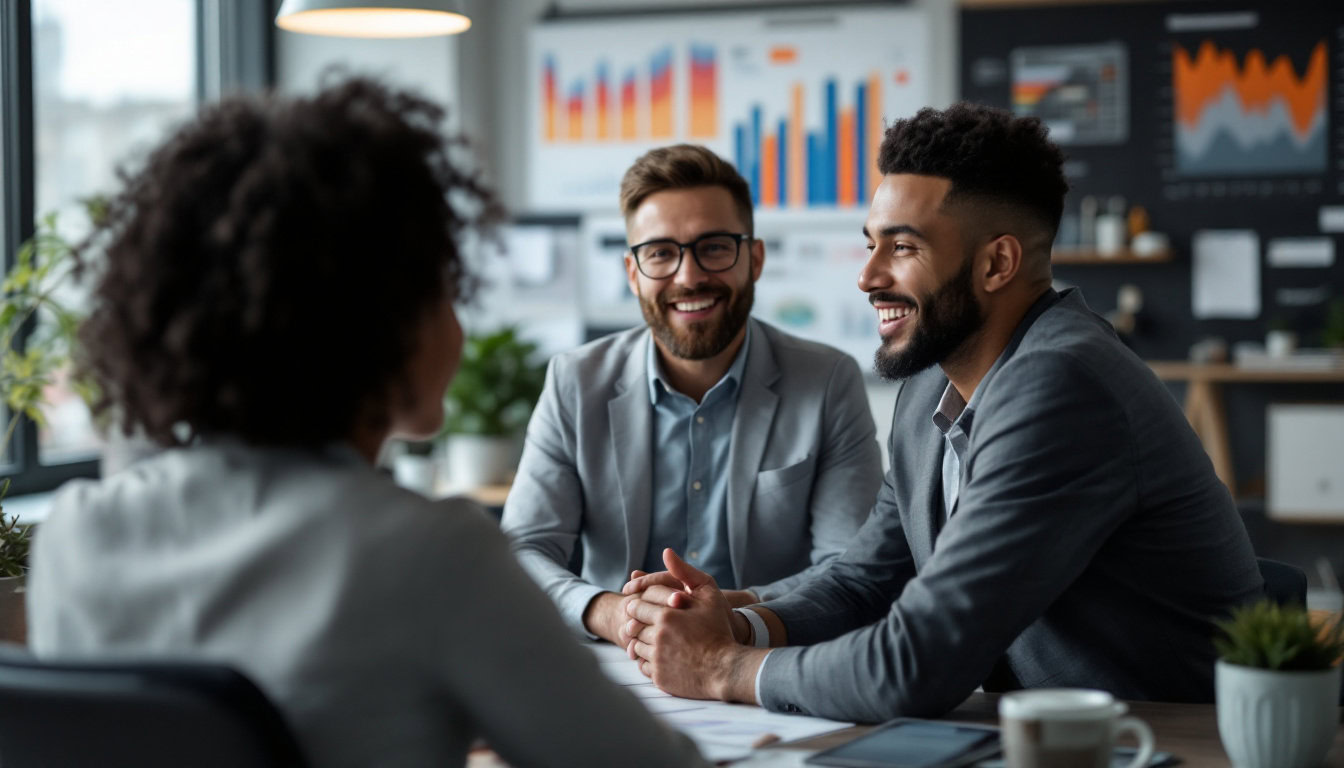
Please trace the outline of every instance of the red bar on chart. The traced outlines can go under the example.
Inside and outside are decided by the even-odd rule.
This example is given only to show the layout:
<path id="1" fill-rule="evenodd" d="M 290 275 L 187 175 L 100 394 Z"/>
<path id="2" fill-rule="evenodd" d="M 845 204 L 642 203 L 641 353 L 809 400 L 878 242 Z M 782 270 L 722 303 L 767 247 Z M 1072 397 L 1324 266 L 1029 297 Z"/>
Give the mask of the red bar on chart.
<path id="1" fill-rule="evenodd" d="M 651 136 L 656 139 L 666 139 L 674 136 L 673 115 L 673 85 L 671 61 L 672 55 L 671 47 L 654 54 L 651 61 L 651 107 L 650 114 Z"/>
<path id="2" fill-rule="evenodd" d="M 841 111 L 839 121 L 837 160 L 837 205 L 844 207 L 854 206 L 857 198 L 856 131 L 854 108 L 848 108 Z"/>
<path id="3" fill-rule="evenodd" d="M 635 74 L 633 70 L 629 70 L 622 79 L 620 93 L 620 137 L 624 140 L 636 139 L 638 135 L 637 118 L 637 104 Z"/>
<path id="4" fill-rule="evenodd" d="M 690 48 L 690 102 L 689 135 L 693 138 L 714 138 L 717 134 L 717 67 L 714 47 L 706 45 L 692 44 Z"/>

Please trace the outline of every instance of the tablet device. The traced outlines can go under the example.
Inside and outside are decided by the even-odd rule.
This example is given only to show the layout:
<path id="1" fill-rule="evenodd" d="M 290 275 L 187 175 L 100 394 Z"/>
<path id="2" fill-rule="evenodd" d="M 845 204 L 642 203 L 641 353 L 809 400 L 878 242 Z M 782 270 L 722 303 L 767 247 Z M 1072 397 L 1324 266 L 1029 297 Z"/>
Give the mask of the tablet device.
<path id="1" fill-rule="evenodd" d="M 972 765 L 999 752 L 999 736 L 997 727 L 901 718 L 889 722 L 851 741 L 808 757 L 805 762 L 809 764 L 853 768 L 955 768 Z"/>

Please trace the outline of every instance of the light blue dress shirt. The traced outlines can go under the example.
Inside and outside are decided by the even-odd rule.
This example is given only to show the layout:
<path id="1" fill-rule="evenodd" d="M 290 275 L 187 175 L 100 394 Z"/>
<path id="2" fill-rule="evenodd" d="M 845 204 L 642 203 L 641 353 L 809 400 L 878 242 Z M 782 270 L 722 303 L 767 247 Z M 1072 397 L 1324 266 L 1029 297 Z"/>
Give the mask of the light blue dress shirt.
<path id="1" fill-rule="evenodd" d="M 653 503 L 650 533 L 643 568 L 648 572 L 665 570 L 661 551 L 670 546 L 690 564 L 712 575 L 721 589 L 736 589 L 729 545 L 726 503 L 732 428 L 752 332 L 749 324 L 744 341 L 728 371 L 697 403 L 691 398 L 671 388 L 659 363 L 654 343 L 648 343 L 647 366 L 650 399 L 654 409 Z"/>

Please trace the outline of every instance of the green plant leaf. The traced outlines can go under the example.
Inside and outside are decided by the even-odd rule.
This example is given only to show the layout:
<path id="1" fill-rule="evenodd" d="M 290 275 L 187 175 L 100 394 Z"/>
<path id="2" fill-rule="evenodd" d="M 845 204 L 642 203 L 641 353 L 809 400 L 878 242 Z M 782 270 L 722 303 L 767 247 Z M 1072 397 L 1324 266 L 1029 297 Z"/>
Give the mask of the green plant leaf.
<path id="1" fill-rule="evenodd" d="M 1344 658 L 1344 625 L 1338 620 L 1329 625 L 1322 626 L 1313 621 L 1309 612 L 1299 606 L 1281 606 L 1267 599 L 1233 610 L 1229 618 L 1215 622 L 1220 632 L 1213 642 L 1221 658 L 1232 664 L 1275 670 L 1316 670 L 1327 669 Z"/>
<path id="2" fill-rule="evenodd" d="M 466 340 L 458 373 L 445 398 L 445 424 L 443 433 L 456 433 L 504 436 L 514 434 L 524 427 L 544 385 L 545 365 L 535 360 L 538 346 L 520 339 L 515 328 L 507 327 L 493 333 L 469 335 Z"/>

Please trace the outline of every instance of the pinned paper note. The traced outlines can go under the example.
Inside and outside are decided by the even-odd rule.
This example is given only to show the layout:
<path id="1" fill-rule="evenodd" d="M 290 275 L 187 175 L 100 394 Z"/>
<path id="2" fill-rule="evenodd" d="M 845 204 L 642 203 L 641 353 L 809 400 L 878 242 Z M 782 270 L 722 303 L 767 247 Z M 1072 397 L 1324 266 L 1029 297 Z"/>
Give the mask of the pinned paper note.
<path id="1" fill-rule="evenodd" d="M 1259 316 L 1261 309 L 1260 285 L 1259 242 L 1258 234 L 1252 230 L 1203 230 L 1195 233 L 1192 240 L 1192 310 L 1195 318 L 1227 318 L 1252 319 Z"/>
<path id="2" fill-rule="evenodd" d="M 1334 240 L 1330 237 L 1295 237 L 1271 239 L 1267 245 L 1267 263 L 1273 267 L 1330 267 L 1334 262 L 1335 257 Z"/>

